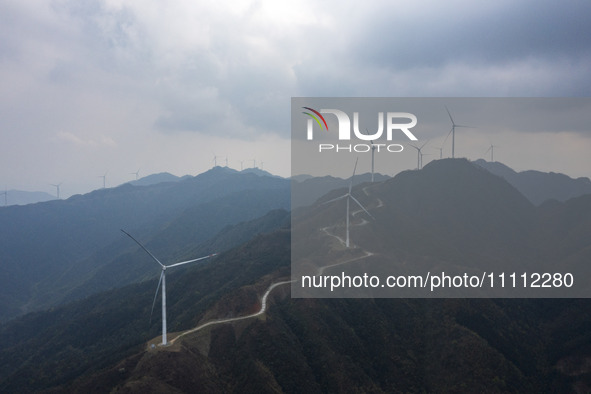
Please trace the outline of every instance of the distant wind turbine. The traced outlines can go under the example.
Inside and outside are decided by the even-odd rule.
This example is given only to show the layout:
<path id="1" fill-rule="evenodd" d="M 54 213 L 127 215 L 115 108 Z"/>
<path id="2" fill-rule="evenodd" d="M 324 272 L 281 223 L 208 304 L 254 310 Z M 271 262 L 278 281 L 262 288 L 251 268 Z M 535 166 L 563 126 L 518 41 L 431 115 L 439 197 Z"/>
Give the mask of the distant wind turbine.
<path id="1" fill-rule="evenodd" d="M 348 249 L 350 244 L 349 237 L 349 215 L 350 201 L 351 199 L 366 213 L 373 219 L 375 219 L 362 205 L 356 198 L 352 196 L 351 192 L 352 192 L 353 179 L 355 175 L 358 159 L 357 159 L 354 168 L 353 174 L 351 178 L 350 177 L 350 182 L 348 192 L 344 195 L 328 201 L 323 204 L 327 204 L 345 198 L 347 199 L 346 222 L 346 246 Z"/>
<path id="2" fill-rule="evenodd" d="M 60 199 L 60 185 L 63 183 L 58 183 L 60 184 L 49 184 L 52 186 L 56 187 L 57 191 L 56 189 L 57 199 Z"/>
<path id="3" fill-rule="evenodd" d="M 134 241 L 155 261 L 161 266 L 161 273 L 159 282 L 156 291 L 152 307 L 152 313 L 153 311 L 157 295 L 162 283 L 162 345 L 167 345 L 167 332 L 166 309 L 166 269 L 190 263 L 206 259 L 218 254 L 213 254 L 203 257 L 186 261 L 181 262 L 169 265 L 164 265 L 149 251 L 138 241 L 132 236 L 128 233 L 122 229 L 120 230 Z"/>
<path id="4" fill-rule="evenodd" d="M 243 169 L 243 162 L 245 161 L 240 161 L 241 167 L 241 172 Z"/>
<path id="5" fill-rule="evenodd" d="M 370 140 L 371 144 L 371 181 L 373 184 L 374 180 L 374 158 L 376 147 L 373 141 L 374 140 Z M 366 134 L 369 134 L 367 128 L 366 130 Z"/>
<path id="6" fill-rule="evenodd" d="M 130 173 L 131 175 L 135 175 L 135 180 L 138 180 L 139 176 L 139 173 L 140 169 L 139 169 L 135 172 Z"/>
<path id="7" fill-rule="evenodd" d="M 491 162 L 494 162 L 494 147 L 499 147 L 497 146 L 496 146 L 491 143 L 489 147 L 485 153 L 485 156 L 490 150 L 491 154 Z"/>
<path id="8" fill-rule="evenodd" d="M 97 176 L 100 178 L 103 178 L 103 189 L 107 188 L 106 187 L 106 176 L 108 172 L 109 171 L 105 172 L 105 174 L 101 176 Z"/>
<path id="9" fill-rule="evenodd" d="M 455 158 L 455 129 L 458 128 L 471 128 L 471 126 L 461 125 L 455 124 L 455 123 L 446 105 L 445 107 L 447 112 L 449 116 L 452 123 L 452 127 L 450 131 L 451 134 L 452 132 L 452 158 Z"/>
<path id="10" fill-rule="evenodd" d="M 212 160 L 214 163 L 214 167 L 218 166 L 217 165 L 217 160 L 218 156 L 214 155 L 216 154 L 214 152 L 213 160 Z"/>
<path id="11" fill-rule="evenodd" d="M 417 168 L 419 171 L 422 167 L 422 156 L 425 155 L 421 153 L 421 149 L 429 142 L 427 140 L 424 144 L 419 147 L 415 146 L 416 145 L 410 144 L 410 145 L 417 150 Z"/>
<path id="12" fill-rule="evenodd" d="M 257 168 L 256 165 L 256 159 L 252 159 L 253 163 L 253 168 Z"/>

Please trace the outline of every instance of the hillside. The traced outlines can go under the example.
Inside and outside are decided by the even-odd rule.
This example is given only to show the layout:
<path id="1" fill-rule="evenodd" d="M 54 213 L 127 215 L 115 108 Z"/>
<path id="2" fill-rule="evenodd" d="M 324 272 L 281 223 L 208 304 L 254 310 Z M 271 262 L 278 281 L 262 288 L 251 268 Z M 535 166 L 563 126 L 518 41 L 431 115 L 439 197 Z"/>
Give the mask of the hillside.
<path id="1" fill-rule="evenodd" d="M 474 163 L 503 178 L 512 185 L 531 201 L 534 205 L 539 205 L 548 200 L 552 199 L 564 202 L 572 198 L 587 194 L 591 194 L 591 180 L 585 177 L 574 179 L 566 175 L 552 172 L 548 173 L 532 170 L 517 172 L 499 162 L 488 162 L 482 159 L 478 159 Z"/>
<path id="2" fill-rule="evenodd" d="M 145 342 L 160 332 L 160 321 L 155 319 L 149 324 L 150 309 L 156 288 L 157 279 L 98 294 L 50 311 L 29 314 L 0 327 L 4 340 L 0 345 L 0 392 L 34 391 L 65 383 L 82 374 L 95 370 L 144 348 Z M 234 290 L 254 285 L 265 275 L 275 272 L 275 276 L 288 274 L 289 256 L 289 232 L 279 231 L 266 236 L 256 236 L 248 243 L 225 253 L 209 262 L 173 271 L 168 276 L 168 298 L 169 332 L 193 327 L 218 303 Z M 232 308 L 221 310 L 225 315 L 242 313 L 256 305 L 258 286 L 239 290 L 243 301 Z M 273 229 L 286 219 L 288 212 L 275 214 Z M 264 220 L 249 224 L 245 223 L 243 229 L 251 229 L 254 225 L 260 231 Z"/>
<path id="3" fill-rule="evenodd" d="M 19 205 L 24 205 L 31 204 L 53 200 L 56 198 L 55 196 L 45 192 L 36 192 L 17 190 L 12 189 L 10 190 L 4 190 L 0 191 L 0 209 L 6 206 Z"/>
<path id="4" fill-rule="evenodd" d="M 330 176 L 320 177 L 314 177 L 306 175 L 301 175 L 292 178 L 292 208 L 295 209 L 313 204 L 319 198 L 333 190 L 341 188 L 348 187 L 350 179 L 343 179 Z M 355 185 L 371 181 L 371 173 L 357 174 L 353 180 Z M 390 177 L 377 173 L 374 176 L 374 182 L 381 182 L 386 180 Z"/>
<path id="5" fill-rule="evenodd" d="M 230 323 L 215 324 L 185 336 L 171 346 L 152 349 L 146 344 L 158 342 L 160 320 L 147 323 L 156 284 L 155 279 L 102 293 L 49 311 L 26 315 L 0 327 L 0 335 L 6 339 L 0 346 L 0 392 L 32 391 L 93 393 L 220 392 L 509 392 L 521 393 L 588 392 L 591 388 L 591 302 L 587 299 L 487 299 L 299 298 L 288 285 L 277 286 L 269 296 L 266 314 Z M 292 253 L 300 257 L 306 252 L 311 264 L 331 264 L 334 259 L 358 255 L 369 249 L 374 255 L 347 265 L 347 270 L 368 270 L 384 256 L 416 266 L 434 262 L 458 266 L 526 263 L 555 264 L 555 268 L 572 267 L 591 260 L 588 235 L 591 230 L 591 197 L 584 196 L 564 202 L 552 201 L 536 207 L 506 181 L 464 160 L 444 160 L 431 163 L 421 170 L 404 172 L 382 183 L 357 185 L 352 192 L 376 218 L 375 222 L 352 213 L 352 250 L 345 250 L 337 239 L 343 235 L 344 203 L 322 204 L 344 192 L 336 189 L 313 206 L 295 211 L 293 230 L 281 229 L 261 235 L 224 253 L 213 261 L 171 273 L 167 280 L 170 335 L 218 319 L 249 315 L 259 310 L 266 288 L 288 278 Z M 175 245 L 179 258 L 200 254 L 212 246 L 244 241 L 256 229 L 270 231 L 287 222 L 286 212 L 276 211 L 256 220 L 225 228 L 207 246 Z M 150 235 L 155 248 L 168 229 Z M 294 251 L 300 241 L 306 244 L 305 250 Z M 119 263 L 127 263 L 137 247 Z"/>
<path id="6" fill-rule="evenodd" d="M 131 245 L 120 237 L 120 229 L 124 228 L 142 239 L 148 239 L 151 234 L 169 228 L 169 233 L 164 232 L 161 240 L 150 240 L 149 244 L 158 255 L 174 258 L 180 242 L 183 248 L 198 244 L 210 238 L 226 226 L 261 216 L 272 209 L 289 209 L 289 181 L 279 178 L 242 174 L 232 170 L 216 167 L 208 172 L 182 180 L 146 186 L 123 185 L 117 188 L 100 190 L 84 195 L 32 205 L 7 207 L 0 210 L 0 262 L 3 274 L 0 278 L 0 321 L 4 321 L 24 313 L 56 305 L 67 298 L 72 299 L 73 290 L 89 281 L 107 265 L 119 259 L 130 250 Z M 128 264 L 129 270 L 122 276 L 103 276 L 100 285 L 96 281 L 87 287 L 84 295 L 147 278 L 145 271 Z M 179 244 L 170 239 L 170 233 L 180 235 Z"/>
<path id="7" fill-rule="evenodd" d="M 374 217 L 369 217 L 352 201 L 350 233 L 353 248 L 347 249 L 343 247 L 346 231 L 346 199 L 324 204 L 325 202 L 343 195 L 347 190 L 337 190 L 328 194 L 311 207 L 295 211 L 293 223 L 293 245 L 294 275 L 309 275 L 334 265 L 334 272 L 346 271 L 350 275 L 368 273 L 384 278 L 392 274 L 419 275 L 426 277 L 428 273 L 439 273 L 481 275 L 493 272 L 570 272 L 578 279 L 571 288 L 544 290 L 530 287 L 520 291 L 520 286 L 510 289 L 484 287 L 488 292 L 463 290 L 463 286 L 448 291 L 438 290 L 439 296 L 456 297 L 475 297 L 498 296 L 507 297 L 587 296 L 590 283 L 587 261 L 591 260 L 591 250 L 585 241 L 588 219 L 586 215 L 571 213 L 591 211 L 591 200 L 581 197 L 576 209 L 569 209 L 550 218 L 547 205 L 537 208 L 505 180 L 463 159 L 446 159 L 431 162 L 420 171 L 405 171 L 390 180 L 375 184 L 366 183 L 353 188 L 352 195 L 364 205 Z M 368 297 L 401 296 L 433 297 L 431 288 L 403 289 L 378 286 L 339 294 Z M 305 295 L 319 297 L 335 297 L 333 290 L 326 287 L 305 289 Z M 357 264 L 342 267 L 338 264 L 353 259 L 360 260 Z M 303 296 L 304 289 L 294 288 L 296 296 Z M 571 229 L 568 237 L 564 237 L 565 228 Z M 573 201 L 560 206 L 569 207 Z"/>

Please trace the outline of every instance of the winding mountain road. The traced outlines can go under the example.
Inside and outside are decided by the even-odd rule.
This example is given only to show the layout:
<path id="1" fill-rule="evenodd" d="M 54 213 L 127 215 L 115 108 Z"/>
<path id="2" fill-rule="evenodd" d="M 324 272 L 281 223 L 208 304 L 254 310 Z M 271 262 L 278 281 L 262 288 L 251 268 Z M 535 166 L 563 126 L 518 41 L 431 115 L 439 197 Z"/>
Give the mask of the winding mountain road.
<path id="1" fill-rule="evenodd" d="M 214 320 L 207 322 L 181 333 L 177 336 L 169 341 L 168 346 L 173 345 L 176 341 L 185 336 L 196 332 L 210 326 L 238 321 L 249 319 L 259 316 L 265 313 L 267 309 L 267 300 L 269 295 L 276 287 L 295 282 L 295 279 L 293 280 L 277 282 L 270 285 L 264 294 L 261 300 L 261 307 L 259 311 L 249 315 L 223 319 Z M 364 255 L 331 265 L 320 267 L 318 267 L 318 274 L 321 275 L 326 269 L 360 260 L 374 255 L 374 253 L 364 250 Z M 328 235 L 334 237 L 345 246 L 345 241 L 340 237 L 328 231 L 328 227 L 321 228 L 321 230 Z M 352 226 L 362 226 L 370 223 L 363 218 L 360 224 L 352 224 Z M 366 187 L 362 189 L 366 195 L 370 196 Z M 379 198 L 377 207 L 383 206 L 383 203 Z M 356 211 L 352 212 L 352 216 L 354 216 L 363 210 Z"/>
<path id="2" fill-rule="evenodd" d="M 200 325 L 192 329 L 183 332 L 168 342 L 170 345 L 174 344 L 177 340 L 185 336 L 200 330 L 209 326 L 231 322 L 243 320 L 251 318 L 256 317 L 263 314 L 267 309 L 267 299 L 272 290 L 279 286 L 290 283 L 295 282 L 292 280 L 288 281 L 277 282 L 269 286 L 267 290 L 264 294 L 261 300 L 261 307 L 259 311 L 249 315 L 231 318 L 222 319 L 210 321 L 206 323 Z"/>

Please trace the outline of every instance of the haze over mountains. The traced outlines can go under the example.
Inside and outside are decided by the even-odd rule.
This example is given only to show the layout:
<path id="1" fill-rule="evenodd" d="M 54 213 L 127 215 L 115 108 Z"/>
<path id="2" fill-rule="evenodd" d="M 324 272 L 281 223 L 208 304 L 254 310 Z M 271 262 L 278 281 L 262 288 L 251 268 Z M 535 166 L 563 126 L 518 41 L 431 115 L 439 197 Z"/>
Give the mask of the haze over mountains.
<path id="1" fill-rule="evenodd" d="M 214 235 L 228 225 L 256 218 L 273 209 L 288 209 L 290 202 L 289 181 L 279 178 L 242 174 L 226 168 L 216 167 L 206 173 L 174 182 L 167 182 L 144 186 L 122 185 L 116 188 L 98 190 L 88 194 L 46 203 L 0 208 L 0 259 L 5 271 L 0 280 L 0 322 L 20 314 L 49 307 L 71 298 L 76 294 L 80 296 L 151 277 L 153 273 L 145 266 L 133 264 L 142 261 L 138 256 L 128 255 L 132 245 L 122 237 L 119 229 L 124 228 L 141 239 L 165 260 L 174 259 L 190 245 L 196 246 Z M 101 272 L 104 266 L 122 259 L 126 262 L 109 275 Z M 164 232 L 160 238 L 152 241 L 150 236 L 156 232 Z M 92 277 L 98 274 L 102 278 L 99 282 Z"/>
<path id="2" fill-rule="evenodd" d="M 138 247 L 119 232 L 121 222 L 158 257 L 174 261 L 223 250 L 213 261 L 170 273 L 168 279 L 169 332 L 187 330 L 207 321 L 250 314 L 259 309 L 262 295 L 270 284 L 289 279 L 291 254 L 290 214 L 281 208 L 289 207 L 289 180 L 229 172 L 219 168 L 190 179 L 145 187 L 126 186 L 91 193 L 72 200 L 50 202 L 35 208 L 20 207 L 0 219 L 30 218 L 18 235 L 31 234 L 42 247 L 42 252 L 26 251 L 17 255 L 56 253 L 54 242 L 40 242 L 47 237 L 79 247 L 67 270 L 58 273 L 59 259 L 43 268 L 66 291 L 59 297 L 47 290 L 54 305 L 73 298 L 78 300 L 14 319 L 0 327 L 0 392 L 60 391 L 71 392 L 316 392 L 339 391 L 381 392 L 583 392 L 591 390 L 590 345 L 591 307 L 589 300 L 407 299 L 291 299 L 288 284 L 275 289 L 268 300 L 270 307 L 264 315 L 240 322 L 215 325 L 187 336 L 170 348 L 147 350 L 146 343 L 159 335 L 160 319 L 148 320 L 159 271 Z M 467 161 L 450 159 L 432 162 L 420 171 L 407 171 L 383 182 L 359 184 L 352 192 L 378 220 L 351 229 L 354 245 L 413 265 L 436 260 L 462 265 L 476 262 L 496 266 L 554 261 L 557 268 L 591 260 L 591 194 L 564 202 L 552 201 L 536 206 L 504 180 Z M 343 205 L 321 204 L 343 192 L 334 189 L 311 206 L 299 208 L 295 215 L 304 215 L 309 252 L 324 256 L 324 261 L 357 251 L 345 251 L 335 238 L 318 231 L 324 227 L 342 237 L 344 229 Z M 27 296 L 50 288 L 45 281 L 30 281 Z M 56 219 L 67 213 L 69 219 L 55 231 Z M 367 270 L 373 266 L 369 258 L 356 267 Z M 26 269 L 33 270 L 39 260 L 31 259 Z M 36 217 L 46 230 L 34 228 Z M 17 299 L 18 291 L 2 297 Z M 39 296 L 27 298 L 28 303 L 41 300 Z M 308 199 L 320 191 L 312 187 Z"/>
<path id="3" fill-rule="evenodd" d="M 488 162 L 482 159 L 478 159 L 474 163 L 503 178 L 511 184 L 533 203 L 538 206 L 545 201 L 553 199 L 563 201 L 586 194 L 591 194 L 591 179 L 584 177 L 574 179 L 566 175 L 552 172 L 548 173 L 532 170 L 517 172 L 499 162 Z"/>

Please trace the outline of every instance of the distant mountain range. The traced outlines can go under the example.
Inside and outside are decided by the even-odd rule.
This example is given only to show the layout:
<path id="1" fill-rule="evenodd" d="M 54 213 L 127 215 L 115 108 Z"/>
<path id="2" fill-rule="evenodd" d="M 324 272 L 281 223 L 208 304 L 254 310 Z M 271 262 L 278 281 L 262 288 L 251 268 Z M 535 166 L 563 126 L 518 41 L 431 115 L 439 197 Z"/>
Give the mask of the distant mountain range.
<path id="1" fill-rule="evenodd" d="M 551 172 L 547 173 L 532 170 L 517 172 L 499 162 L 488 162 L 482 159 L 478 159 L 474 163 L 503 178 L 517 189 L 533 203 L 539 205 L 548 200 L 554 200 L 563 201 L 586 194 L 591 194 L 591 179 L 584 177 L 574 179 L 564 174 Z"/>
<path id="2" fill-rule="evenodd" d="M 365 299 L 291 298 L 289 285 L 277 287 L 268 299 L 269 309 L 264 315 L 238 322 L 213 325 L 191 334 L 169 347 L 148 349 L 146 342 L 159 334 L 159 321 L 147 322 L 157 280 L 153 275 L 151 280 L 96 294 L 79 301 L 15 319 L 0 328 L 0 392 L 206 392 L 517 392 L 521 393 L 588 392 L 591 388 L 590 299 Z M 213 320 L 250 314 L 259 309 L 262 295 L 271 284 L 289 278 L 293 231 L 304 230 L 310 264 L 329 265 L 336 259 L 368 249 L 375 255 L 350 266 L 371 271 L 371 259 L 384 254 L 410 266 L 437 261 L 467 265 L 475 262 L 497 268 L 523 262 L 534 268 L 553 262 L 556 269 L 591 261 L 588 235 L 591 231 L 591 195 L 586 195 L 563 202 L 555 201 L 535 206 L 506 181 L 463 159 L 434 161 L 418 171 L 406 171 L 387 181 L 358 185 L 352 192 L 377 219 L 363 224 L 360 214 L 354 216 L 351 236 L 356 247 L 346 251 L 337 239 L 321 229 L 328 228 L 338 236 L 344 232 L 343 204 L 321 204 L 341 194 L 342 190 L 333 191 L 297 212 L 292 233 L 284 227 L 290 219 L 286 211 L 277 210 L 259 218 L 226 227 L 200 245 L 182 233 L 201 229 L 181 220 L 172 226 L 146 227 L 138 234 L 159 255 L 183 258 L 223 245 L 244 242 L 220 254 L 215 260 L 172 273 L 168 279 L 169 332 L 182 331 Z M 151 263 L 131 244 L 103 271 L 105 276 L 120 266 Z M 228 199 L 228 206 L 211 214 L 215 218 L 233 202 Z M 193 209 L 210 211 L 214 205 Z M 165 244 L 179 240 L 170 250 Z"/>
<path id="3" fill-rule="evenodd" d="M 0 198 L 0 208 L 4 206 L 19 205 L 24 205 L 48 201 L 56 199 L 56 197 L 48 193 L 44 192 L 35 192 L 17 190 L 11 189 L 13 190 L 1 191 Z M 6 193 L 6 196 L 3 194 Z"/>
<path id="4" fill-rule="evenodd" d="M 1 207 L 0 212 L 0 262 L 3 273 L 0 277 L 0 322 L 21 314 L 45 308 L 102 290 L 152 277 L 154 272 L 146 269 L 144 258 L 120 231 L 122 227 L 143 241 L 164 259 L 173 259 L 185 250 L 193 248 L 212 237 L 226 226 L 261 216 L 273 209 L 290 209 L 290 183 L 285 179 L 239 172 L 227 168 L 217 167 L 198 176 L 143 186 L 125 184 L 115 188 L 97 190 L 85 195 L 77 195 L 65 200 L 56 200 L 32 205 Z M 122 262 L 118 269 L 105 274 L 104 269 L 114 261 Z M 151 238 L 156 232 L 163 232 L 159 240 Z"/>
<path id="5" fill-rule="evenodd" d="M 319 198 L 332 190 L 343 188 L 348 188 L 351 178 L 343 179 L 330 176 L 320 177 L 314 177 L 307 175 L 299 175 L 292 178 L 292 207 L 293 209 L 309 205 L 313 203 Z M 357 174 L 353 179 L 353 184 L 356 185 L 371 181 L 371 173 Z M 381 182 L 391 178 L 387 176 L 377 173 L 374 176 L 374 182 Z"/>

